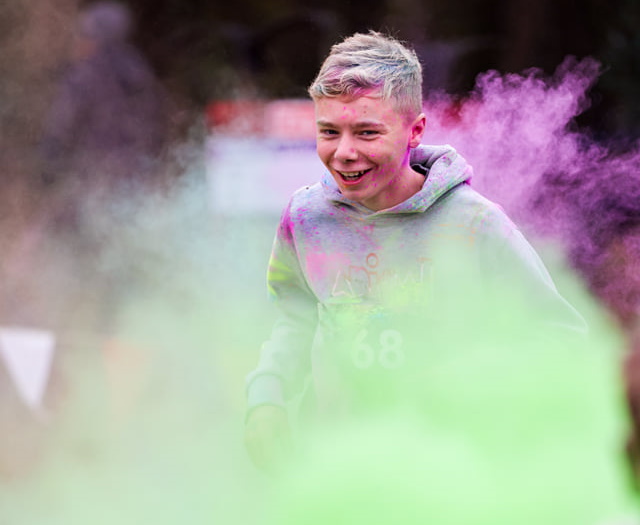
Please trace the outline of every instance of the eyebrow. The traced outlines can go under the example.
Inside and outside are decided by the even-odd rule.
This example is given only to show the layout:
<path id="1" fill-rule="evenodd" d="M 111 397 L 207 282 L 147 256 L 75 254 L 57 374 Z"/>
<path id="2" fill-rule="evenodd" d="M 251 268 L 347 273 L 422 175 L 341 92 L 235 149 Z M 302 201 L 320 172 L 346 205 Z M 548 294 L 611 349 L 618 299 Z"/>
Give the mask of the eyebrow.
<path id="1" fill-rule="evenodd" d="M 386 127 L 384 124 L 378 121 L 368 120 L 364 121 L 360 121 L 355 123 L 353 127 L 357 129 L 368 128 L 374 128 L 378 129 Z M 330 121 L 322 119 L 315 121 L 319 127 L 337 127 L 334 123 Z"/>

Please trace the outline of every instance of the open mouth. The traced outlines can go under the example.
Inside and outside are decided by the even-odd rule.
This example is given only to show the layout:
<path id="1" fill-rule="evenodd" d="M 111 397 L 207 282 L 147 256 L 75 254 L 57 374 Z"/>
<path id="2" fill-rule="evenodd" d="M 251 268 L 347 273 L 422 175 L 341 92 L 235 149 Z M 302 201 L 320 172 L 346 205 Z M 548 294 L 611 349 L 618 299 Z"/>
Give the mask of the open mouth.
<path id="1" fill-rule="evenodd" d="M 367 173 L 372 170 L 370 169 L 354 172 L 338 172 L 342 179 L 346 182 L 355 182 L 359 180 Z"/>

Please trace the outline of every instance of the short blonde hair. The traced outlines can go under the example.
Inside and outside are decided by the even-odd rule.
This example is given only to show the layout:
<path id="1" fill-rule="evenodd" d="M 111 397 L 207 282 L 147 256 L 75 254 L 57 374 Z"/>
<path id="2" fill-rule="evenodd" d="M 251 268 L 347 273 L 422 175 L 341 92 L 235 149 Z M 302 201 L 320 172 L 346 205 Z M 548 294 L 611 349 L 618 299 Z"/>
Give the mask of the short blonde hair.
<path id="1" fill-rule="evenodd" d="M 312 99 L 327 97 L 352 96 L 357 97 L 373 91 L 379 93 L 382 99 L 393 100 L 396 110 L 412 119 L 422 112 L 422 68 L 416 53 L 394 38 L 371 30 L 368 34 L 357 33 L 332 46 L 330 53 L 323 63 L 317 76 L 309 88 L 308 92 Z"/>

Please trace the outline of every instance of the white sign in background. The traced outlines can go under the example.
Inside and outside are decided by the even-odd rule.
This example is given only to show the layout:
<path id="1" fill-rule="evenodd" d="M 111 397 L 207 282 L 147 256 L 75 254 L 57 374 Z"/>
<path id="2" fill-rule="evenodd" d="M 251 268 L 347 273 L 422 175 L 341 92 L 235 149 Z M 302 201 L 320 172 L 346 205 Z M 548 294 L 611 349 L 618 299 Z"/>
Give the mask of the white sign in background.
<path id="1" fill-rule="evenodd" d="M 325 170 L 316 153 L 314 144 L 306 142 L 295 144 L 257 138 L 224 137 L 216 136 L 210 139 L 207 148 L 207 177 L 210 194 L 210 205 L 214 213 L 231 216 L 252 213 L 279 214 L 287 203 L 294 191 L 304 186 L 313 184 L 321 179 Z"/>
<path id="2" fill-rule="evenodd" d="M 0 327 L 0 356 L 22 400 L 33 410 L 37 412 L 42 408 L 43 397 L 49 380 L 55 347 L 55 337 L 52 332 L 34 329 L 13 327 Z"/>

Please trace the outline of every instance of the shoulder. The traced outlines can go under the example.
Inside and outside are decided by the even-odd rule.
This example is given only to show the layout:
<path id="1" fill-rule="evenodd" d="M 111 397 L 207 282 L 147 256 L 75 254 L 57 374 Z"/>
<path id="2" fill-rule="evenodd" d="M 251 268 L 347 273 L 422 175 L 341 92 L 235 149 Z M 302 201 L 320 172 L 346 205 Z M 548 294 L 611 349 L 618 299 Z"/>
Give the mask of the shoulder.
<path id="1" fill-rule="evenodd" d="M 492 210 L 501 210 L 500 206 L 484 196 L 476 190 L 469 184 L 464 183 L 459 185 L 446 196 L 445 200 L 451 201 L 450 204 L 456 206 L 470 206 L 474 209 L 479 211 Z"/>
<path id="2" fill-rule="evenodd" d="M 460 184 L 437 202 L 437 206 L 441 208 L 443 213 L 456 216 L 461 221 L 469 224 L 477 228 L 484 228 L 498 225 L 502 228 L 517 229 L 515 225 L 507 215 L 501 206 L 482 195 L 468 184 Z"/>
<path id="3" fill-rule="evenodd" d="M 286 210 L 289 214 L 294 216 L 307 215 L 320 215 L 326 212 L 329 205 L 323 191 L 322 187 L 320 183 L 315 184 L 302 187 L 294 192 L 287 206 Z"/>

